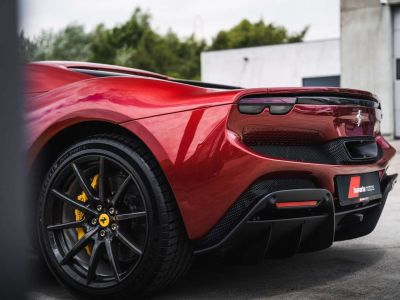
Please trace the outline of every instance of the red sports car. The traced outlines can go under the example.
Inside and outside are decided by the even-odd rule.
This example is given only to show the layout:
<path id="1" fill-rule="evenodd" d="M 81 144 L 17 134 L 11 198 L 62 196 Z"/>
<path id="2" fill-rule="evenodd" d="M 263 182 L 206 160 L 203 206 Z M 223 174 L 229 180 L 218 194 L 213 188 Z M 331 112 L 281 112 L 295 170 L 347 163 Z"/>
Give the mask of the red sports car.
<path id="1" fill-rule="evenodd" d="M 37 62 L 25 66 L 29 162 L 35 189 L 35 225 L 42 255 L 55 276 L 75 293 L 86 296 L 133 295 L 150 293 L 172 284 L 188 270 L 194 253 L 221 252 L 244 261 L 255 261 L 268 257 L 287 257 L 299 252 L 314 251 L 327 248 L 335 241 L 357 238 L 370 233 L 375 227 L 397 175 L 387 175 L 386 170 L 395 150 L 380 133 L 381 110 L 379 101 L 371 93 L 350 89 L 313 87 L 309 88 L 271 88 L 249 89 L 176 79 L 142 70 L 99 64 L 75 62 Z"/>

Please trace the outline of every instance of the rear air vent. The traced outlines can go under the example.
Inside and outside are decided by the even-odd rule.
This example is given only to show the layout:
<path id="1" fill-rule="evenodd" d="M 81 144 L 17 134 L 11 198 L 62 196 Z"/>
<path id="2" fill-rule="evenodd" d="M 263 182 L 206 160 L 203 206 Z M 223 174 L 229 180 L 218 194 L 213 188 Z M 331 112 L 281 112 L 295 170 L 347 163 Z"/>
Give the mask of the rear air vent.
<path id="1" fill-rule="evenodd" d="M 346 164 L 350 164 L 371 163 L 377 161 L 381 156 L 381 151 L 373 137 L 359 137 L 355 138 L 342 138 L 322 143 L 302 144 L 297 141 L 293 144 L 289 142 L 285 144 L 281 143 L 259 144 L 246 145 L 254 151 L 264 156 L 272 158 L 295 161 L 312 163 L 329 164 L 337 165 Z"/>
<path id="2" fill-rule="evenodd" d="M 322 142 L 322 138 L 318 131 L 301 129 L 302 130 L 291 129 L 290 131 L 284 130 L 272 129 L 271 126 L 253 125 L 248 125 L 243 128 L 243 143 L 248 146 L 275 145 L 308 145 L 317 143 Z"/>
<path id="3" fill-rule="evenodd" d="M 377 143 L 373 140 L 361 140 L 356 141 L 347 141 L 345 142 L 345 146 L 350 156 L 353 160 L 361 160 L 374 158 L 378 156 L 378 148 Z"/>

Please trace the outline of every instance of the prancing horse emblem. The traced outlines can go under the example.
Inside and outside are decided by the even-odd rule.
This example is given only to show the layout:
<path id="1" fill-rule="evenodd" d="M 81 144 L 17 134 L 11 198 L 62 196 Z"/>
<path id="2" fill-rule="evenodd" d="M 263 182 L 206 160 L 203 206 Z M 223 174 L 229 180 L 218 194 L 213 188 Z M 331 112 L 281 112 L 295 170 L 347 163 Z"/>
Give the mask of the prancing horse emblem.
<path id="1" fill-rule="evenodd" d="M 108 215 L 104 213 L 99 216 L 99 223 L 101 227 L 107 227 L 109 225 L 110 221 L 110 219 Z"/>
<path id="2" fill-rule="evenodd" d="M 356 123 L 357 127 L 360 127 L 361 123 L 363 119 L 361 112 L 361 110 L 358 110 L 358 112 L 356 116 Z"/>

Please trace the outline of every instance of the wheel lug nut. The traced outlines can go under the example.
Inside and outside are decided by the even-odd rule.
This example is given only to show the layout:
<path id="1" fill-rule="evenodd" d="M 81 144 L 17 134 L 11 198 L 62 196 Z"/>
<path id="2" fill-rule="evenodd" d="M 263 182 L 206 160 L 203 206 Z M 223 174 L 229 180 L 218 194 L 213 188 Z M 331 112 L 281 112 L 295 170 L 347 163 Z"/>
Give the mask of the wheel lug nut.
<path id="1" fill-rule="evenodd" d="M 97 223 L 97 219 L 93 218 L 91 222 L 92 225 L 96 225 Z"/>
<path id="2" fill-rule="evenodd" d="M 100 205 L 97 205 L 96 209 L 98 210 L 96 211 L 101 211 L 102 209 L 102 205 L 98 204 Z"/>
<path id="3" fill-rule="evenodd" d="M 115 209 L 111 207 L 109 210 L 109 212 L 111 215 L 115 213 Z"/>
<path id="4" fill-rule="evenodd" d="M 104 237 L 106 234 L 105 230 L 101 230 L 99 234 L 101 237 Z"/>
<path id="5" fill-rule="evenodd" d="M 115 223 L 114 222 L 111 226 L 111 228 L 114 232 L 118 227 L 116 223 Z"/>

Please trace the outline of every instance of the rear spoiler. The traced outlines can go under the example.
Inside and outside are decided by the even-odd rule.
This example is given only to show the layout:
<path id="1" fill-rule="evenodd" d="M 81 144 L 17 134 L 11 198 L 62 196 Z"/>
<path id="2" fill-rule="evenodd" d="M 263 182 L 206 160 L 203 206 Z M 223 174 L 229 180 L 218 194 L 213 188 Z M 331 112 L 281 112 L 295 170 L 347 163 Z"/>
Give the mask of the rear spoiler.
<path id="1" fill-rule="evenodd" d="M 380 103 L 380 102 L 377 96 L 367 91 L 352 89 L 345 88 L 325 87 L 281 87 L 277 88 L 258 88 L 244 89 L 235 95 L 235 100 L 236 102 L 245 97 L 303 97 L 331 97 L 344 98 L 357 99 L 368 100 L 373 102 Z"/>

